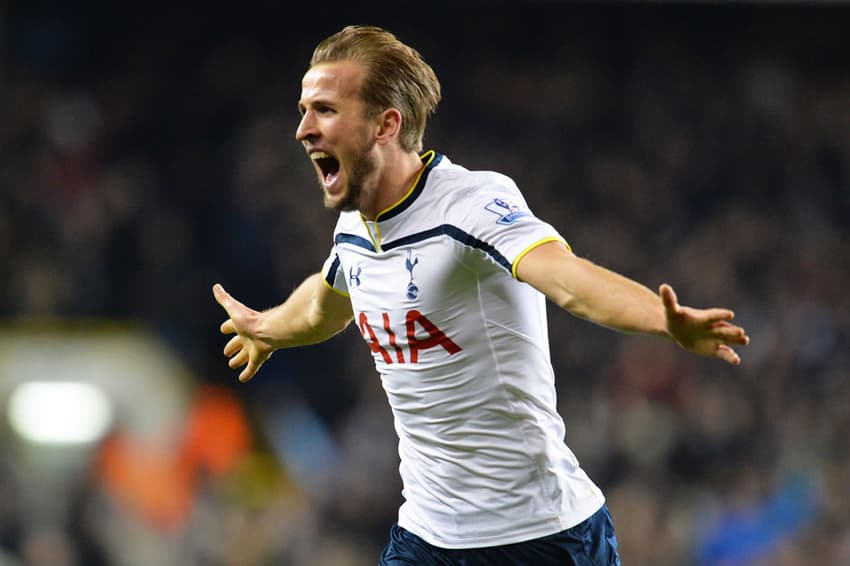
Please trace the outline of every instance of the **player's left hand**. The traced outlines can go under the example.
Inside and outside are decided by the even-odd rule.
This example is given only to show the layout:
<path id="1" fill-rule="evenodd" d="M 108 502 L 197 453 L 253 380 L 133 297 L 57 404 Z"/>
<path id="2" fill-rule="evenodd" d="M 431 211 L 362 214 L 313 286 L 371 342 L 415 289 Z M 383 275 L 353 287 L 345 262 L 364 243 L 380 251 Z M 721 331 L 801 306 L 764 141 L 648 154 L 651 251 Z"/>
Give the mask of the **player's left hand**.
<path id="1" fill-rule="evenodd" d="M 749 344 L 749 338 L 743 328 L 730 322 L 734 317 L 734 312 L 728 309 L 722 308 L 697 309 L 680 305 L 672 287 L 665 283 L 660 286 L 659 292 L 665 309 L 668 333 L 682 348 L 701 355 L 719 358 L 733 365 L 739 365 L 742 359 L 731 346 L 743 346 Z"/>

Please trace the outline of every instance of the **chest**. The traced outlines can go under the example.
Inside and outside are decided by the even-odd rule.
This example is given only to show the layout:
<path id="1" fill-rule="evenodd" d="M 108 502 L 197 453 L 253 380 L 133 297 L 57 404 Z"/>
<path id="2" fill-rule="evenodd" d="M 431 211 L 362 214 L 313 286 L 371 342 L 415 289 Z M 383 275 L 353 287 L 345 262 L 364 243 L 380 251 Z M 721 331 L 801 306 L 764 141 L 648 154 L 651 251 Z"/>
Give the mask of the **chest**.
<path id="1" fill-rule="evenodd" d="M 344 271 L 356 322 L 380 367 L 407 362 L 415 364 L 441 363 L 448 356 L 454 356 L 462 351 L 469 318 L 469 307 L 477 304 L 477 276 L 458 259 L 458 251 L 451 242 L 438 238 L 382 251 L 377 253 L 354 248 L 338 249 L 341 267 Z"/>
<path id="2" fill-rule="evenodd" d="M 475 283 L 475 274 L 464 265 L 453 241 L 447 238 L 436 238 L 429 240 L 376 253 L 353 247 L 339 249 L 340 261 L 347 283 L 352 305 L 355 311 L 380 313 L 415 310 L 426 313 L 437 313 L 463 297 Z"/>

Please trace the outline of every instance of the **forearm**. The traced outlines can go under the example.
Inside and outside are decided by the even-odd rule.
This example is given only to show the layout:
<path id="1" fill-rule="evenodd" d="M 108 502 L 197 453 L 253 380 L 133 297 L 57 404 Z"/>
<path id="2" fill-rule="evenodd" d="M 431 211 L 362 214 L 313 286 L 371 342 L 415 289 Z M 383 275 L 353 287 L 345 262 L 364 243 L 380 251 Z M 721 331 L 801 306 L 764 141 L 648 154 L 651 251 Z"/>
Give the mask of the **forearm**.
<path id="1" fill-rule="evenodd" d="M 632 280 L 582 258 L 575 258 L 578 268 L 573 269 L 569 278 L 559 282 L 560 291 L 552 298 L 560 306 L 576 316 L 622 332 L 668 336 L 666 316 L 663 304 L 659 296 L 648 288 Z"/>
<path id="2" fill-rule="evenodd" d="M 668 336 L 666 315 L 661 298 L 645 286 L 585 259 L 577 257 L 562 244 L 557 242 L 549 242 L 534 249 L 523 258 L 517 267 L 517 277 L 533 286 L 555 303 L 576 316 L 622 332 L 641 333 L 664 336 Z"/>
<path id="3" fill-rule="evenodd" d="M 272 344 L 279 349 L 314 344 L 326 340 L 344 329 L 351 320 L 350 309 L 346 310 L 340 301 L 329 301 L 326 295 L 333 292 L 326 288 L 319 273 L 309 277 L 297 287 L 283 303 L 261 313 L 258 328 L 258 337 Z"/>
<path id="4" fill-rule="evenodd" d="M 735 313 L 724 308 L 696 309 L 680 305 L 673 289 L 667 283 L 660 286 L 658 295 L 635 281 L 572 254 L 565 245 L 557 242 L 548 242 L 533 249 L 520 259 L 515 271 L 517 278 L 528 283 L 564 309 L 579 317 L 622 332 L 650 334 L 670 338 L 687 350 L 703 355 L 717 357 L 731 364 L 740 364 L 740 358 L 731 346 L 749 344 L 749 338 L 743 328 L 730 323 Z"/>

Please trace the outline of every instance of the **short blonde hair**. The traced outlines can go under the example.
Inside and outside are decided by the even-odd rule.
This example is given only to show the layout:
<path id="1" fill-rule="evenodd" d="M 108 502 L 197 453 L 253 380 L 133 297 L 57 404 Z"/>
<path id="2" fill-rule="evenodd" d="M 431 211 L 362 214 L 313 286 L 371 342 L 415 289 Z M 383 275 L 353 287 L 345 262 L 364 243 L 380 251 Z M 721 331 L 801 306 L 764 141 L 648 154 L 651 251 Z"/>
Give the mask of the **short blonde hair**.
<path id="1" fill-rule="evenodd" d="M 374 116 L 389 108 L 396 108 L 403 118 L 399 141 L 405 151 L 422 151 L 424 134 L 428 116 L 433 114 L 441 97 L 440 84 L 433 70 L 416 50 L 397 39 L 395 35 L 379 27 L 352 25 L 345 28 L 322 41 L 315 49 L 310 62 L 311 68 L 322 63 L 350 60 L 363 64 L 366 71 L 360 94 L 369 116 Z"/>

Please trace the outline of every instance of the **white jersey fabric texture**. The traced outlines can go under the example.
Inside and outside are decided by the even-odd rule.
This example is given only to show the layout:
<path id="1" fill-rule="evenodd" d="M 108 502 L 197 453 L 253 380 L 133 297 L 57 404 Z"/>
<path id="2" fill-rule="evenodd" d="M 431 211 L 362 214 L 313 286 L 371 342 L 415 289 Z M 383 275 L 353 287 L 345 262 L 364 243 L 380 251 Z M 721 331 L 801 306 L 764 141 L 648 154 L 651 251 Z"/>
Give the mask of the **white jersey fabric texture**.
<path id="1" fill-rule="evenodd" d="M 553 534 L 582 522 L 602 506 L 605 497 L 583 470 L 565 442 L 565 424 L 556 409 L 554 373 L 550 360 L 545 296 L 515 277 L 515 266 L 525 253 L 546 241 L 565 241 L 553 227 L 533 216 L 514 181 L 500 173 L 469 171 L 432 150 L 423 154 L 424 171 L 403 199 L 368 222 L 357 211 L 341 213 L 335 229 L 333 249 L 322 270 L 327 284 L 352 300 L 354 321 L 371 350 L 395 419 L 404 501 L 399 511 L 398 524 L 433 545 L 445 548 L 471 548 L 509 544 Z"/>

